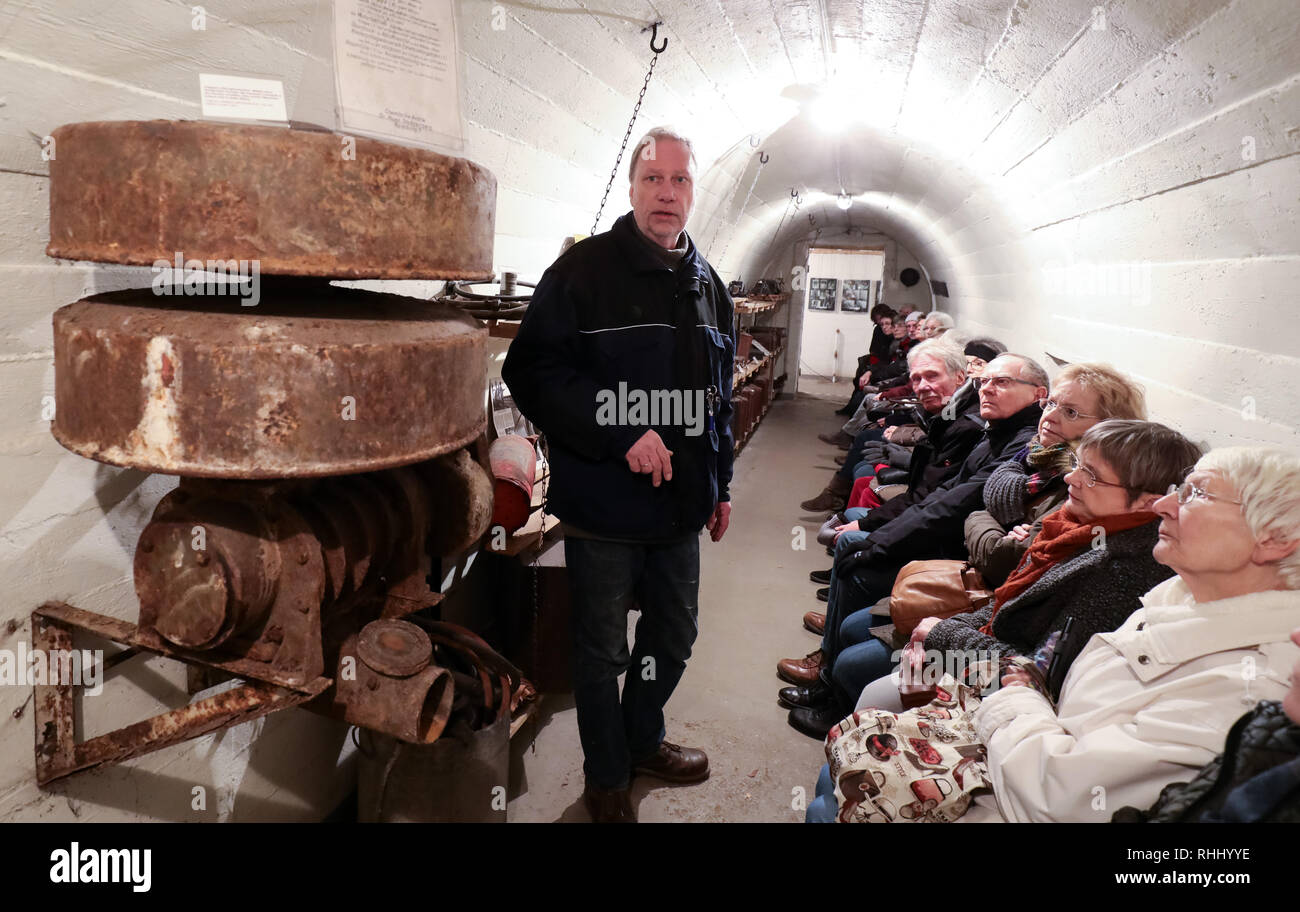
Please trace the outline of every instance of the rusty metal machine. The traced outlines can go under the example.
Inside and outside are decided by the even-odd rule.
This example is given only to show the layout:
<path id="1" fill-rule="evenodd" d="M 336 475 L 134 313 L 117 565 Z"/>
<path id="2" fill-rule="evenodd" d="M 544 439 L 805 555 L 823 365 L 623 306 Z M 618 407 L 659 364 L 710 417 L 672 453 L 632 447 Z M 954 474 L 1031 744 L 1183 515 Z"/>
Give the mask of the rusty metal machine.
<path id="1" fill-rule="evenodd" d="M 68 450 L 101 462 L 180 477 L 140 536 L 133 563 L 139 614 L 137 625 L 51 602 L 32 613 L 34 646 L 66 649 L 76 628 L 126 645 L 106 665 L 148 652 L 242 680 L 240 687 L 78 744 L 69 685 L 36 685 L 36 770 L 41 786 L 71 773 L 138 755 L 295 704 L 418 744 L 436 740 L 454 711 L 492 719 L 508 711 L 519 673 L 473 633 L 426 616 L 442 597 L 427 584 L 434 561 L 475 545 L 493 514 L 484 414 L 486 330 L 475 319 L 445 304 L 330 285 L 331 278 L 478 279 L 491 273 L 496 183 L 491 173 L 469 161 L 356 137 L 349 157 L 337 134 L 191 121 L 77 123 L 54 131 L 58 157 L 51 161 L 49 256 L 154 267 L 153 286 L 89 297 L 61 308 L 54 316 L 56 406 L 53 434 Z M 214 289 L 214 270 L 231 280 Z"/>

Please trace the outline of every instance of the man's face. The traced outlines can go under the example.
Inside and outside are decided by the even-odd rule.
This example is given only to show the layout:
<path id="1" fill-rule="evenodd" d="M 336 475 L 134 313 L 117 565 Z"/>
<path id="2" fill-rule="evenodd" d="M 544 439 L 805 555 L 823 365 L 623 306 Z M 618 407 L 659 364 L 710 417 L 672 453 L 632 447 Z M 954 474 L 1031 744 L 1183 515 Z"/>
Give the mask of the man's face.
<path id="1" fill-rule="evenodd" d="M 987 365 L 981 378 L 982 384 L 979 393 L 981 417 L 987 420 L 998 420 L 1008 418 L 1025 408 L 1038 399 L 1045 398 L 1047 390 L 1022 379 L 1023 364 L 1015 357 L 999 356 Z"/>
<path id="2" fill-rule="evenodd" d="M 925 338 L 923 328 L 923 320 L 919 319 L 907 323 L 908 335 L 914 340 L 921 340 Z"/>
<path id="3" fill-rule="evenodd" d="M 912 385 L 920 404 L 925 411 L 931 414 L 938 413 L 965 379 L 960 372 L 951 374 L 942 360 L 927 353 L 914 358 L 910 376 Z"/>
<path id="4" fill-rule="evenodd" d="M 646 147 L 636 165 L 629 193 L 636 223 L 641 232 L 666 249 L 674 249 L 693 208 L 694 175 L 691 168 L 690 153 L 686 146 L 676 140 L 659 139 Z"/>

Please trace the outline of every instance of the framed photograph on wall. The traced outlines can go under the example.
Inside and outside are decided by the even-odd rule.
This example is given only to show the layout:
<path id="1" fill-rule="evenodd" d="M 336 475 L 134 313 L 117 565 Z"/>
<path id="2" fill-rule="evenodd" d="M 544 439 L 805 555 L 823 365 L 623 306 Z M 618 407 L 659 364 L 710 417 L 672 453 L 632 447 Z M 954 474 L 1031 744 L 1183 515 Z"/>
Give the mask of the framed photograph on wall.
<path id="1" fill-rule="evenodd" d="M 845 280 L 841 300 L 841 311 L 851 313 L 868 313 L 871 308 L 871 280 Z"/>
<path id="2" fill-rule="evenodd" d="M 834 311 L 838 283 L 838 279 L 810 278 L 808 301 L 808 309 L 820 311 Z"/>

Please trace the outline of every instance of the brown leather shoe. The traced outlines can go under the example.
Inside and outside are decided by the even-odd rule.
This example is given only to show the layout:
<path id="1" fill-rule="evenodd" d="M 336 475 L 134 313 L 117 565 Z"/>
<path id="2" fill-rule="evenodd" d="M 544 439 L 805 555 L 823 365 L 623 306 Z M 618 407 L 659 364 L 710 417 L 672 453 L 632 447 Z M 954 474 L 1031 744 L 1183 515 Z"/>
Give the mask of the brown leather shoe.
<path id="1" fill-rule="evenodd" d="M 815 634 L 822 635 L 824 632 L 826 615 L 823 613 L 810 611 L 804 614 L 803 619 L 803 624 L 806 629 Z"/>
<path id="2" fill-rule="evenodd" d="M 709 778 L 709 765 L 707 755 L 701 750 L 681 747 L 665 740 L 650 758 L 634 765 L 632 773 L 651 775 L 669 782 L 680 783 L 694 783 Z"/>
<path id="3" fill-rule="evenodd" d="M 824 658 L 823 651 L 819 648 L 801 659 L 784 659 L 778 662 L 777 669 L 778 676 L 789 683 L 800 685 L 807 685 L 819 680 Z"/>
<path id="4" fill-rule="evenodd" d="M 851 437 L 842 430 L 838 430 L 832 434 L 818 434 L 818 438 L 825 443 L 837 446 L 842 449 L 847 450 L 852 446 L 854 438 Z"/>
<path id="5" fill-rule="evenodd" d="M 837 494 L 827 487 L 815 498 L 800 503 L 800 509 L 810 512 L 824 513 L 830 511 L 841 511 L 846 505 L 847 497 Z"/>
<path id="6" fill-rule="evenodd" d="M 603 789 L 587 783 L 583 796 L 583 801 L 591 817 L 593 823 L 637 823 L 636 814 L 631 804 L 629 789 Z"/>

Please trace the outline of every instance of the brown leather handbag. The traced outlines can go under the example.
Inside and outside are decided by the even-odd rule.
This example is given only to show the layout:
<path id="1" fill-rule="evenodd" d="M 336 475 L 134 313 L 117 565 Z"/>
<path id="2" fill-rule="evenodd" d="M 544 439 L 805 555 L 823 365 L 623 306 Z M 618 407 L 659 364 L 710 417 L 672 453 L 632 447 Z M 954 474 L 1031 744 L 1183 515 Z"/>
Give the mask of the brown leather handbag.
<path id="1" fill-rule="evenodd" d="M 947 618 L 960 613 L 976 610 L 985 606 L 993 600 L 995 594 L 988 589 L 980 573 L 967 562 L 954 560 L 925 560 L 908 563 L 897 575 L 890 598 L 890 616 L 895 629 L 905 636 L 909 636 L 919 621 L 927 617 Z"/>

